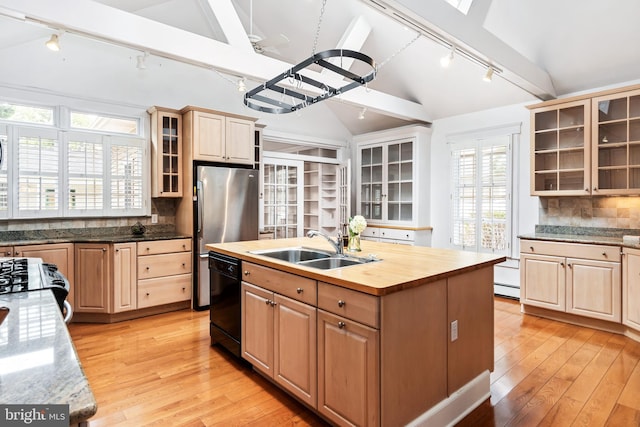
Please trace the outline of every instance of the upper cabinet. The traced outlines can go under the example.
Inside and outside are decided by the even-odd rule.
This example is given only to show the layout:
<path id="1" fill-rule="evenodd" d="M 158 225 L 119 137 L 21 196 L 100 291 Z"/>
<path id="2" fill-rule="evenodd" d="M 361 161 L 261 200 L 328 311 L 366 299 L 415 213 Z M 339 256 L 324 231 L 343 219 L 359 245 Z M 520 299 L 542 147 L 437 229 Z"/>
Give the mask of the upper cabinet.
<path id="1" fill-rule="evenodd" d="M 359 168 L 357 175 L 357 204 L 356 213 L 364 216 L 370 224 L 418 227 L 429 225 L 429 192 L 430 184 L 429 157 L 431 129 L 421 126 L 411 126 L 361 135 L 354 138 L 357 145 L 357 164 Z"/>
<path id="2" fill-rule="evenodd" d="M 593 133 L 592 155 L 597 162 L 592 171 L 593 192 L 602 195 L 640 194 L 640 89 L 628 92 L 597 97 L 592 99 Z"/>
<path id="3" fill-rule="evenodd" d="M 228 115 L 211 110 L 198 109 L 191 107 L 182 109 L 185 129 L 185 142 L 191 145 L 193 160 L 199 160 L 206 161 L 253 165 L 255 161 L 255 119 Z"/>
<path id="4" fill-rule="evenodd" d="M 640 85 L 569 98 L 565 100 L 554 100 L 531 106 L 531 194 L 541 196 L 610 195 L 640 195 Z"/>
<path id="5" fill-rule="evenodd" d="M 151 115 L 151 172 L 152 176 L 151 183 L 151 197 L 182 197 L 182 173 L 181 169 L 182 143 L 182 117 L 178 111 L 156 107 L 152 107 L 148 111 Z"/>
<path id="6" fill-rule="evenodd" d="M 586 195 L 590 193 L 590 145 L 589 141 L 590 105 L 589 99 L 534 109 L 531 113 L 531 171 L 531 195 Z"/>

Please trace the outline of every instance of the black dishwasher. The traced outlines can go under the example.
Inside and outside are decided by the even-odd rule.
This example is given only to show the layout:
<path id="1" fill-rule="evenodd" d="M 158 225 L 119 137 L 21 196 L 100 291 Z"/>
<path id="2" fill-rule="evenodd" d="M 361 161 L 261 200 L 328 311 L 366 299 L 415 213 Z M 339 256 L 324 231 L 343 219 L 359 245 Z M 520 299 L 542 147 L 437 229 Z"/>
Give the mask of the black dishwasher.
<path id="1" fill-rule="evenodd" d="M 225 348 L 238 357 L 240 357 L 241 317 L 241 269 L 240 260 L 226 255 L 213 252 L 209 252 L 210 290 L 210 327 L 211 345 L 217 344 Z"/>

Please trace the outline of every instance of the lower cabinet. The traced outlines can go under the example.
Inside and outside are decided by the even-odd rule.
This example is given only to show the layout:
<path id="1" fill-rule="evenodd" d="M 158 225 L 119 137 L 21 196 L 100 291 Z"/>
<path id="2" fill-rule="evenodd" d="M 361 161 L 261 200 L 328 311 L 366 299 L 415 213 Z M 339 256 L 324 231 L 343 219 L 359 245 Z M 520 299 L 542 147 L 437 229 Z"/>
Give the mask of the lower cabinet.
<path id="1" fill-rule="evenodd" d="M 160 305 L 191 300 L 192 287 L 191 264 L 191 239 L 172 239 L 155 241 L 118 243 L 75 243 L 75 279 L 76 283 L 75 312 L 84 313 L 115 314 Z"/>
<path id="2" fill-rule="evenodd" d="M 623 270 L 622 281 L 623 292 L 622 323 L 625 325 L 640 331 L 640 249 L 624 248 Z"/>
<path id="3" fill-rule="evenodd" d="M 242 356 L 285 389 L 312 407 L 316 408 L 316 308 L 312 306 L 275 293 L 243 281 L 242 286 L 242 306 L 244 307 L 242 317 Z"/>
<path id="4" fill-rule="evenodd" d="M 520 268 L 522 292 L 521 302 L 525 304 L 613 322 L 620 323 L 622 318 L 621 271 L 621 256 L 619 247 L 598 245 L 561 243 L 557 242 L 521 240 L 521 264 Z"/>
<path id="5" fill-rule="evenodd" d="M 380 415 L 379 392 L 379 331 L 368 326 L 318 309 L 318 411 L 328 419 L 340 425 L 379 426 Z"/>
<path id="6" fill-rule="evenodd" d="M 173 239 L 165 240 L 138 242 L 137 253 L 137 269 L 138 273 L 137 290 L 137 309 L 190 300 L 192 293 L 192 256 L 191 239 Z"/>

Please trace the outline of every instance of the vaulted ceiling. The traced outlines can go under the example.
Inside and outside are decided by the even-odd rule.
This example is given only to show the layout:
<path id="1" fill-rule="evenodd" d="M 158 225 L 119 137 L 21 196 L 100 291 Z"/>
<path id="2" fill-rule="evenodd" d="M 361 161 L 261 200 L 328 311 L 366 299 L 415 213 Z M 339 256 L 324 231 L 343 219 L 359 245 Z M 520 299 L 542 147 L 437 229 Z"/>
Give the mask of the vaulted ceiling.
<path id="1" fill-rule="evenodd" d="M 640 76 L 640 51 L 632 46 L 640 37 L 640 27 L 634 22 L 640 14 L 640 1 L 619 0 L 614 3 L 597 0 L 520 0 L 474 0 L 466 16 L 444 0 L 127 0 L 0 0 L 0 50 L 5 60 L 0 72 L 0 85 L 47 90 L 135 104 L 166 104 L 175 98 L 179 106 L 199 103 L 204 92 L 224 94 L 233 112 L 272 119 L 243 106 L 241 97 L 234 93 L 237 80 L 244 77 L 249 90 L 318 52 L 339 47 L 361 51 L 378 63 L 377 77 L 367 85 L 305 109 L 300 113 L 324 118 L 329 110 L 352 135 L 414 122 L 429 122 L 442 118 L 501 106 L 547 99 L 565 94 L 634 81 Z M 53 32 L 60 32 L 63 48 L 57 57 L 44 49 L 44 43 Z M 249 42 L 249 32 L 269 45 L 262 53 L 256 53 Z M 455 45 L 454 60 L 448 68 L 442 68 L 439 62 L 451 49 Z M 147 52 L 145 75 L 136 70 L 137 57 Z M 496 69 L 491 84 L 481 81 L 488 64 Z M 323 76 L 314 68 L 308 72 L 336 84 L 336 76 Z M 364 120 L 357 119 L 365 108 Z"/>

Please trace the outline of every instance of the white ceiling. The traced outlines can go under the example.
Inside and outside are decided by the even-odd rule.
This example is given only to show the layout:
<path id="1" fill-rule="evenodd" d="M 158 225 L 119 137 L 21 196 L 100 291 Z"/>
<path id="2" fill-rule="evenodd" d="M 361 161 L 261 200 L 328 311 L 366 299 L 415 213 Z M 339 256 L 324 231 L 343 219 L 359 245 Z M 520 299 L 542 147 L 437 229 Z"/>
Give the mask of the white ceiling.
<path id="1" fill-rule="evenodd" d="M 506 105 L 538 101 L 527 82 L 549 80 L 555 96 L 630 82 L 640 77 L 640 50 L 633 47 L 640 38 L 640 26 L 635 22 L 640 14 L 640 1 L 618 0 L 614 3 L 597 0 L 475 0 L 467 17 L 441 0 L 383 0 L 415 21 L 500 68 L 491 83 L 482 82 L 485 68 L 458 55 L 448 69 L 441 68 L 439 61 L 450 49 L 423 35 L 403 50 L 418 34 L 371 5 L 371 0 L 327 0 L 318 35 L 316 52 L 336 48 L 353 19 L 361 16 L 371 29 L 360 50 L 381 65 L 376 78 L 365 88 L 304 109 L 305 116 L 328 108 L 352 135 L 420 121 L 425 122 Z M 291 42 L 260 55 L 246 49 L 247 40 L 240 40 L 250 28 L 250 0 L 58 0 L 0 0 L 0 52 L 5 60 L 0 72 L 0 86 L 40 89 L 130 104 L 152 105 L 157 104 L 178 108 L 187 104 L 197 105 L 208 90 L 230 97 L 226 106 L 239 114 L 265 116 L 245 107 L 231 86 L 238 76 L 247 76 L 250 89 L 312 55 L 323 0 L 253 0 L 253 33 L 265 38 L 285 34 Z M 64 29 L 61 52 L 51 53 L 42 46 L 53 30 Z M 144 74 L 135 69 L 136 57 L 144 51 L 151 51 Z M 368 108 L 364 120 L 357 120 L 362 107 Z M 212 65 L 225 74 L 213 74 L 206 68 Z M 205 44 L 201 40 L 216 40 L 222 43 Z M 119 14 L 106 13 L 117 8 Z"/>

